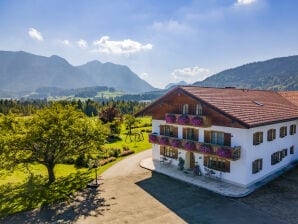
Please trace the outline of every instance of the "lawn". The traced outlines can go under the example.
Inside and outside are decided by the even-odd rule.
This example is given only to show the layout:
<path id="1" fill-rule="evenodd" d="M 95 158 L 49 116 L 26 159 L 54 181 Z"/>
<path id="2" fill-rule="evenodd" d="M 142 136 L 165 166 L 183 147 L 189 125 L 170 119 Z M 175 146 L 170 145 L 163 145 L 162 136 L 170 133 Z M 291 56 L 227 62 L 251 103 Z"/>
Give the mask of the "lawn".
<path id="1" fill-rule="evenodd" d="M 37 164 L 31 164 L 26 167 L 21 166 L 17 167 L 14 171 L 0 170 L 0 217 L 4 217 L 18 212 L 40 207 L 45 204 L 49 204 L 57 201 L 66 200 L 75 192 L 86 187 L 87 183 L 91 182 L 95 177 L 95 172 L 86 168 L 78 168 L 70 164 L 58 164 L 55 168 L 56 181 L 49 186 L 46 185 L 47 181 L 47 170 L 43 165 Z M 152 146 L 148 141 L 148 134 L 151 130 L 151 118 L 147 117 L 141 119 L 141 123 L 132 131 L 143 133 L 144 139 L 140 141 L 134 141 L 134 136 L 132 137 L 132 141 L 125 141 L 126 134 L 127 130 L 123 126 L 120 134 L 121 140 L 106 145 L 103 147 L 107 150 L 116 148 L 123 149 L 123 147 L 128 148 L 136 153 L 148 149 Z M 111 166 L 126 157 L 119 157 L 115 160 L 98 168 L 98 173 L 99 175 Z"/>

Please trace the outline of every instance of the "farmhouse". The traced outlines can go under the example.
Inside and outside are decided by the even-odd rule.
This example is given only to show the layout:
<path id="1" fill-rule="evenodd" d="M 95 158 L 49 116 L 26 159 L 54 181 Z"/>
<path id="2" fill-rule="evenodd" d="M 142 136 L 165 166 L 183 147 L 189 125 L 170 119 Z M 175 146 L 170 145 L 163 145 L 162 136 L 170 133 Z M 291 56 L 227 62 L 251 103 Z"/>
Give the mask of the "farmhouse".
<path id="1" fill-rule="evenodd" d="M 171 166 L 183 165 L 186 170 L 198 168 L 201 174 L 210 176 L 237 185 L 247 187 L 284 168 L 298 160 L 298 136 L 296 132 L 298 121 L 298 91 L 281 92 L 230 88 L 215 88 L 188 86 L 178 86 L 148 106 L 137 114 L 138 116 L 147 115 L 152 116 L 152 133 L 149 137 L 149 141 L 153 144 L 152 151 L 152 158 L 156 161 L 170 161 Z"/>

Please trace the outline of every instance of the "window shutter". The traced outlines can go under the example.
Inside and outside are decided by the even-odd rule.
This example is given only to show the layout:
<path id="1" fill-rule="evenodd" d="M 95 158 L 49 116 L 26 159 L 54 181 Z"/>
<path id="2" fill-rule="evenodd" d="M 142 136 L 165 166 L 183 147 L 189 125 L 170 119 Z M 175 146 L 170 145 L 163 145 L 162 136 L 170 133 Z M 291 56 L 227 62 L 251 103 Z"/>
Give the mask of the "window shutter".
<path id="1" fill-rule="evenodd" d="M 165 132 L 165 125 L 160 125 L 160 135 L 164 135 L 165 134 L 164 130 Z"/>
<path id="2" fill-rule="evenodd" d="M 173 133 L 174 137 L 176 137 L 177 139 L 178 135 L 178 127 L 174 126 L 173 129 Z"/>
<path id="3" fill-rule="evenodd" d="M 267 131 L 267 141 L 271 141 L 272 139 L 272 129 L 271 129 Z"/>
<path id="4" fill-rule="evenodd" d="M 187 135 L 187 128 L 183 128 L 183 139 L 186 139 Z"/>
<path id="5" fill-rule="evenodd" d="M 224 133 L 224 145 L 227 146 L 231 146 L 231 134 L 229 133 Z"/>
<path id="6" fill-rule="evenodd" d="M 253 136 L 253 145 L 257 145 L 257 133 L 254 133 Z"/>
<path id="7" fill-rule="evenodd" d="M 160 155 L 164 155 L 164 146 L 160 146 Z"/>
<path id="8" fill-rule="evenodd" d="M 211 131 L 204 131 L 204 142 L 207 143 L 211 143 Z"/>
<path id="9" fill-rule="evenodd" d="M 276 137 L 276 129 L 273 129 L 273 139 L 277 138 Z"/>
<path id="10" fill-rule="evenodd" d="M 230 161 L 226 160 L 225 164 L 226 172 L 230 172 Z"/>
<path id="11" fill-rule="evenodd" d="M 199 134 L 199 130 L 198 129 L 194 129 L 194 136 L 196 141 L 198 141 Z"/>
<path id="12" fill-rule="evenodd" d="M 204 156 L 204 166 L 206 166 L 207 168 L 208 164 L 209 156 Z"/>
<path id="13" fill-rule="evenodd" d="M 264 142 L 263 141 L 263 132 L 259 132 L 260 138 L 260 143 Z"/>

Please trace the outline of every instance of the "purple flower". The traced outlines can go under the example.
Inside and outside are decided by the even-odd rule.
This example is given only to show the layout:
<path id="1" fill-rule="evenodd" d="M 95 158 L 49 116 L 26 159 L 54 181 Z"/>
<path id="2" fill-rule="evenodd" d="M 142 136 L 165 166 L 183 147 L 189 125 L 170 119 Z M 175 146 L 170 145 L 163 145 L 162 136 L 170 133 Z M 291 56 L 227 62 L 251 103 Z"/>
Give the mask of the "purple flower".
<path id="1" fill-rule="evenodd" d="M 178 124 L 185 125 L 183 124 L 188 124 L 189 122 L 189 117 L 186 115 L 183 115 L 179 116 L 178 120 Z"/>
<path id="2" fill-rule="evenodd" d="M 208 153 L 209 155 L 212 151 L 211 148 L 203 145 L 200 145 L 199 150 L 199 151 L 203 153 Z"/>
<path id="3" fill-rule="evenodd" d="M 203 123 L 203 119 L 199 117 L 196 116 L 196 117 L 191 118 L 191 121 L 190 121 L 192 125 L 197 126 L 201 126 Z"/>
<path id="4" fill-rule="evenodd" d="M 188 150 L 192 151 L 196 149 L 196 147 L 195 143 L 191 141 L 187 141 L 184 146 L 185 149 Z"/>
<path id="5" fill-rule="evenodd" d="M 182 147 L 181 146 L 181 141 L 178 139 L 174 139 L 171 141 L 171 145 L 176 148 Z"/>
<path id="6" fill-rule="evenodd" d="M 166 137 L 162 137 L 159 139 L 159 143 L 162 145 L 168 145 L 169 143 L 169 139 Z"/>
<path id="7" fill-rule="evenodd" d="M 175 123 L 176 121 L 176 116 L 172 114 L 167 114 L 165 119 L 166 121 L 166 123 Z"/>
<path id="8" fill-rule="evenodd" d="M 232 154 L 231 156 L 231 151 L 229 149 L 219 148 L 216 153 L 218 156 L 226 158 L 231 158 Z"/>
<path id="9" fill-rule="evenodd" d="M 156 135 L 152 134 L 150 135 L 149 136 L 149 142 L 152 143 L 157 143 L 158 139 Z"/>

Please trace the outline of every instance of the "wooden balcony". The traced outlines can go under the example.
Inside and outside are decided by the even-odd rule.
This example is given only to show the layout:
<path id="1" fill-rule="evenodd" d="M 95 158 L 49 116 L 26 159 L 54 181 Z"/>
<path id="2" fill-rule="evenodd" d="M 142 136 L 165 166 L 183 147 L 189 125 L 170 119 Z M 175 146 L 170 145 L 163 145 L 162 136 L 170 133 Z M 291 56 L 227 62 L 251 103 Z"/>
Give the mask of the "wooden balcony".
<path id="1" fill-rule="evenodd" d="M 150 134 L 149 137 L 149 142 L 155 144 L 174 147 L 175 148 L 183 149 L 183 150 L 195 152 L 212 156 L 216 156 L 222 158 L 234 161 L 239 160 L 240 158 L 241 147 L 240 146 L 234 147 L 223 146 L 212 144 L 208 144 L 190 140 L 185 139 L 181 139 L 167 136 L 155 134 Z"/>
<path id="2" fill-rule="evenodd" d="M 191 126 L 204 127 L 209 127 L 212 125 L 211 120 L 211 118 L 206 116 L 193 115 L 189 115 L 177 114 L 168 113 L 165 115 L 165 119 L 166 123 L 173 124 L 187 125 Z"/>

